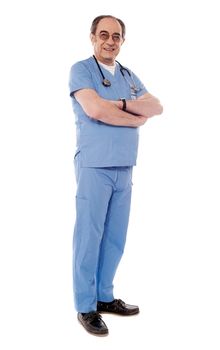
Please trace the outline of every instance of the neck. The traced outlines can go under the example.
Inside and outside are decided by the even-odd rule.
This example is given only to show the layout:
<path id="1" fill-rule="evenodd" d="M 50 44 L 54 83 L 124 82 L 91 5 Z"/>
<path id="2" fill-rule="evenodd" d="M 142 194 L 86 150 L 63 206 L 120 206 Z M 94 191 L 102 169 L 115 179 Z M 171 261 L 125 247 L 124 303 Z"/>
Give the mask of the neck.
<path id="1" fill-rule="evenodd" d="M 114 61 L 114 63 L 110 65 L 102 62 L 100 61 L 97 62 L 107 68 L 109 67 L 110 68 L 115 68 L 116 64 Z"/>
<path id="2" fill-rule="evenodd" d="M 95 55 L 94 55 L 99 62 L 109 66 L 114 66 L 115 64 L 115 60 L 114 60 L 110 58 L 99 58 Z"/>

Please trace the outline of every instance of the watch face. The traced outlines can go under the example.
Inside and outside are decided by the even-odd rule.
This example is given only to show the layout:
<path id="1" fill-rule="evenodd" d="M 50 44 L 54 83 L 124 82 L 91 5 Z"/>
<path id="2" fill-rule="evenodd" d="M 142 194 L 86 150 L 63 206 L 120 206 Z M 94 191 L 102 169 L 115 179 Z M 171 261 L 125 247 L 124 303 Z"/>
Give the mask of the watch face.
<path id="1" fill-rule="evenodd" d="M 124 98 L 119 99 L 123 102 L 123 106 L 122 109 L 124 112 L 126 109 L 126 99 Z"/>

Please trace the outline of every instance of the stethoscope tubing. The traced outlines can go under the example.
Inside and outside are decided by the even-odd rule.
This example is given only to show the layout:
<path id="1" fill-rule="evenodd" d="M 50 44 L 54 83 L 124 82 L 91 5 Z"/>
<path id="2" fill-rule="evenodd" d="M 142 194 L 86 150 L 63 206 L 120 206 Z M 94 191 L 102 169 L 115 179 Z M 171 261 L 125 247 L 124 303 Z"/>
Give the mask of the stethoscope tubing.
<path id="1" fill-rule="evenodd" d="M 131 75 L 130 71 L 122 65 L 121 64 L 121 63 L 116 60 L 117 64 L 118 63 L 120 70 L 121 73 L 124 78 L 125 78 L 129 85 L 131 89 L 132 89 L 137 92 L 138 90 L 135 86 L 135 84 L 132 76 Z M 107 79 L 105 77 L 98 61 L 95 56 L 94 54 L 93 57 L 99 70 L 103 80 L 102 79 L 102 83 L 105 87 L 109 87 L 111 86 L 111 82 Z M 132 86 L 126 77 L 124 73 L 125 70 L 129 76 L 132 80 L 133 85 Z"/>

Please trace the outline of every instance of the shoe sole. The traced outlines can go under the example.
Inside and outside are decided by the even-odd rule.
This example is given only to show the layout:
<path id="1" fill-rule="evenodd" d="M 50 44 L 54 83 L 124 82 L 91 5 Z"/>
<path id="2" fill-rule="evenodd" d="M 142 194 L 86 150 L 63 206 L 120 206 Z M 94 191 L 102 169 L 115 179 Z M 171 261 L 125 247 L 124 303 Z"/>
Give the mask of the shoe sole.
<path id="1" fill-rule="evenodd" d="M 141 311 L 133 312 L 135 313 L 125 314 L 119 313 L 112 311 L 99 311 L 101 310 L 97 311 L 101 314 L 110 314 L 120 316 L 134 316 L 139 314 L 140 312 Z"/>

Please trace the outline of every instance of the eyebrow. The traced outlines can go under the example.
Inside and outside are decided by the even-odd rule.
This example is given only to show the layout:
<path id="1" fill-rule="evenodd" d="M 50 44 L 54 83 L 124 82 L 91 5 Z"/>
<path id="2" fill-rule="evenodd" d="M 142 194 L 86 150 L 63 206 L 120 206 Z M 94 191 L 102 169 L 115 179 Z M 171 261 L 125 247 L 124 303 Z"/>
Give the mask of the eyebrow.
<path id="1" fill-rule="evenodd" d="M 109 32 L 105 30 L 101 30 L 100 33 L 108 33 L 109 35 Z M 121 35 L 120 33 L 116 32 L 112 33 L 114 34 Z"/>

